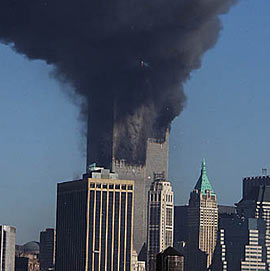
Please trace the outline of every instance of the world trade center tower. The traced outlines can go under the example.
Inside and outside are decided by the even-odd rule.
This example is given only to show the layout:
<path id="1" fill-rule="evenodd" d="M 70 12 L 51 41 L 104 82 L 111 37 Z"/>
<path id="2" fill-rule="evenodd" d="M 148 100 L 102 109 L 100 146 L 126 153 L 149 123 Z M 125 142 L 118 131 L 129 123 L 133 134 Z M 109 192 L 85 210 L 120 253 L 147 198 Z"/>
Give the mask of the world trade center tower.
<path id="1" fill-rule="evenodd" d="M 139 163 L 137 160 L 127 162 L 120 154 L 115 151 L 117 143 L 119 145 L 119 130 L 123 130 L 119 123 L 116 120 L 114 109 L 114 106 L 109 106 L 106 99 L 106 104 L 102 105 L 102 101 L 91 105 L 91 110 L 89 113 L 88 124 L 87 147 L 87 170 L 90 164 L 96 163 L 97 166 L 108 168 L 113 172 L 118 173 L 119 179 L 128 180 L 135 180 L 135 186 L 134 221 L 134 248 L 139 255 L 146 241 L 147 231 L 147 196 L 155 173 L 163 172 L 165 179 L 168 179 L 168 140 L 169 134 L 168 129 L 162 133 L 153 133 L 153 136 L 146 138 L 145 143 L 145 148 L 144 161 Z"/>

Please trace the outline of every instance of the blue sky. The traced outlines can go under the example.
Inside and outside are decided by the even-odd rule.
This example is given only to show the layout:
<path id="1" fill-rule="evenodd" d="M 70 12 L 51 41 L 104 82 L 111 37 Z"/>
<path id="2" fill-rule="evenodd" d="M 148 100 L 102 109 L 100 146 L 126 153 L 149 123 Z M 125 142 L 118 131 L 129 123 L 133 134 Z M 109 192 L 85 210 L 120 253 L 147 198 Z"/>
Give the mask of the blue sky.
<path id="1" fill-rule="evenodd" d="M 186 204 L 200 173 L 201 160 L 204 156 L 207 161 L 208 175 L 217 194 L 219 202 L 225 204 L 233 204 L 241 198 L 241 177 L 252 175 L 260 175 L 262 167 L 270 169 L 270 154 L 269 127 L 270 111 L 269 103 L 270 97 L 270 52 L 270 15 L 270 0 L 240 0 L 239 4 L 227 15 L 222 17 L 224 27 L 217 46 L 205 55 L 201 69 L 192 73 L 191 79 L 185 87 L 188 100 L 184 112 L 173 122 L 170 140 L 170 179 L 173 183 L 176 204 Z M 56 182 L 78 178 L 85 168 L 84 141 L 82 134 L 82 124 L 78 119 L 78 107 L 64 94 L 63 89 L 69 87 L 61 85 L 51 76 L 52 68 L 41 61 L 30 61 L 21 55 L 16 54 L 12 49 L 4 45 L 0 46 L 0 224 L 14 224 L 17 228 L 17 244 L 39 239 L 39 231 L 55 224 Z"/>

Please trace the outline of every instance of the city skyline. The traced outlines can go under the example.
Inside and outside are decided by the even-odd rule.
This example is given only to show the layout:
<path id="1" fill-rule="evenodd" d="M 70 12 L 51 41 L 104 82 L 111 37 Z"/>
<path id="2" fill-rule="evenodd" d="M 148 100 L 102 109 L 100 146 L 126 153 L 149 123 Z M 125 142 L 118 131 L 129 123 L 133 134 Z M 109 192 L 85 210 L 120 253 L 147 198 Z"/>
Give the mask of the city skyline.
<path id="1" fill-rule="evenodd" d="M 270 163 L 267 153 L 268 142 L 266 136 L 268 129 L 264 123 L 267 119 L 267 105 L 263 103 L 267 100 L 267 80 L 264 72 L 258 74 L 257 65 L 261 62 L 260 68 L 267 70 L 267 61 L 270 56 L 264 55 L 265 49 L 258 51 L 259 45 L 267 49 L 269 42 L 267 29 L 258 28 L 269 21 L 265 13 L 269 4 L 265 1 L 258 1 L 255 6 L 251 1 L 241 2 L 229 14 L 223 17 L 224 29 L 216 48 L 210 51 L 204 58 L 201 70 L 193 73 L 192 80 L 185 86 L 188 97 L 187 105 L 181 116 L 173 122 L 170 143 L 170 166 L 169 179 L 174 186 L 176 204 L 186 204 L 191 189 L 199 171 L 199 166 L 203 157 L 207 159 L 209 174 L 220 203 L 233 204 L 240 198 L 242 177 L 252 175 L 260 175 L 261 168 L 267 167 Z M 62 180 L 70 180 L 80 176 L 84 171 L 85 159 L 80 148 L 80 139 L 81 123 L 77 120 L 78 110 L 61 92 L 62 87 L 53 79 L 49 77 L 50 67 L 39 61 L 30 62 L 1 45 L 0 54 L 3 61 L 0 65 L 1 77 L 0 89 L 1 117 L 0 121 L 3 133 L 0 137 L 2 153 L 0 166 L 2 187 L 0 196 L 11 206 L 8 214 L 2 209 L 0 210 L 3 214 L 1 223 L 15 225 L 18 230 L 18 243 L 38 238 L 39 231 L 47 227 L 53 227 L 55 222 L 55 213 L 56 183 Z M 226 116 L 222 112 L 234 97 L 236 99 L 231 104 Z M 16 83 L 5 74 L 12 71 L 16 77 Z M 249 13 L 255 16 L 253 21 L 248 25 Z M 249 110 L 248 106 L 260 109 L 260 113 Z M 235 37 L 243 38 L 243 42 L 234 42 Z M 236 96 L 232 96 L 238 87 L 242 87 Z M 252 35 L 258 38 L 256 42 L 248 36 Z M 215 72 L 215 67 L 221 68 L 221 73 Z M 256 77 L 246 77 L 256 71 Z M 56 115 L 59 110 L 63 111 L 63 116 Z M 258 56 L 251 56 L 252 48 Z M 254 63 L 254 70 L 246 67 Z M 246 46 L 241 53 L 240 49 L 245 43 Z M 225 59 L 232 55 L 230 62 Z M 14 193 L 14 185 L 18 188 Z M 229 73 L 226 69 L 233 69 Z M 231 83 L 224 83 L 229 79 Z M 231 190 L 234 186 L 236 192 Z M 245 59 L 245 54 L 250 59 Z M 212 75 L 215 80 L 210 80 Z M 69 152 L 71 157 L 66 157 Z M 239 151 L 233 149 L 239 147 Z M 230 87 L 234 88 L 227 92 Z"/>

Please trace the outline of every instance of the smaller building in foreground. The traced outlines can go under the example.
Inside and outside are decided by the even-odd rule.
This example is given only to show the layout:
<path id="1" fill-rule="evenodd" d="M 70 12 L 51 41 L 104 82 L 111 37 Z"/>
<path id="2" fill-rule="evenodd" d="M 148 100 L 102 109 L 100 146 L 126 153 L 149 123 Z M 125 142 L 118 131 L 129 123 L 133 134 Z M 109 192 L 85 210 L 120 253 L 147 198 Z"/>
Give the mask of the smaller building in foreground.
<path id="1" fill-rule="evenodd" d="M 9 271 L 14 271 L 15 269 L 15 250 L 16 232 L 16 228 L 11 226 L 4 225 L 0 225 L 0 270 Z"/>
<path id="2" fill-rule="evenodd" d="M 213 264 L 211 270 L 214 271 L 245 271 L 254 270 L 259 271 L 268 270 L 266 267 L 266 258 L 265 235 L 266 231 L 265 222 L 261 219 L 251 218 L 245 219 L 235 215 L 231 215 L 229 216 L 220 218 L 220 222 L 217 245 L 215 251 Z"/>
<path id="3" fill-rule="evenodd" d="M 119 180 L 117 174 L 113 173 L 106 169 L 93 165 L 89 171 L 82 180 L 67 182 L 58 184 L 57 195 L 56 260 L 56 271 L 101 271 L 105 270 L 124 271 L 131 271 L 132 265 L 133 234 L 134 180 Z"/>
<path id="4" fill-rule="evenodd" d="M 44 230 L 40 234 L 40 252 L 39 256 L 40 264 L 40 271 L 50 271 L 54 270 L 55 266 L 55 247 L 56 237 L 56 233 L 55 229 L 51 228 Z"/>
<path id="5" fill-rule="evenodd" d="M 156 258 L 156 271 L 184 271 L 184 256 L 178 251 L 172 247 L 168 247 L 167 249 L 159 253 Z"/>
<path id="6" fill-rule="evenodd" d="M 17 257 L 16 255 L 15 260 L 15 271 L 28 271 L 29 258 L 25 257 Z"/>

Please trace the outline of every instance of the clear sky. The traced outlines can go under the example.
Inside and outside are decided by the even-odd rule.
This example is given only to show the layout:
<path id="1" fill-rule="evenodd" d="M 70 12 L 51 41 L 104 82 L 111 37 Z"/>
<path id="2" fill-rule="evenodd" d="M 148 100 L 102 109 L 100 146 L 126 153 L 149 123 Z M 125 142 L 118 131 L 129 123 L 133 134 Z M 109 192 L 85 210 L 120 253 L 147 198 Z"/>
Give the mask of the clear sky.
<path id="1" fill-rule="evenodd" d="M 270 142 L 269 138 L 270 100 L 270 15 L 270 0 L 240 0 L 239 4 L 227 15 L 222 17 L 224 27 L 217 46 L 205 55 L 201 69 L 192 73 L 192 77 L 185 87 L 188 100 L 184 112 L 173 122 L 170 140 L 170 178 L 173 183 L 176 204 L 186 204 L 200 173 L 201 160 L 204 156 L 207 161 L 208 175 L 221 204 L 233 204 L 241 198 L 241 181 L 243 176 L 260 175 L 262 168 L 270 168 Z M 41 61 L 30 61 L 14 52 L 5 45 L 0 45 L 0 224 L 11 224 L 17 226 L 17 243 L 19 244 L 32 240 L 38 240 L 40 231 L 55 224 L 56 182 L 79 178 L 85 167 L 85 140 L 82 134 L 82 124 L 78 119 L 78 107 L 63 93 L 64 86 L 57 82 L 51 75 L 52 68 Z"/>

